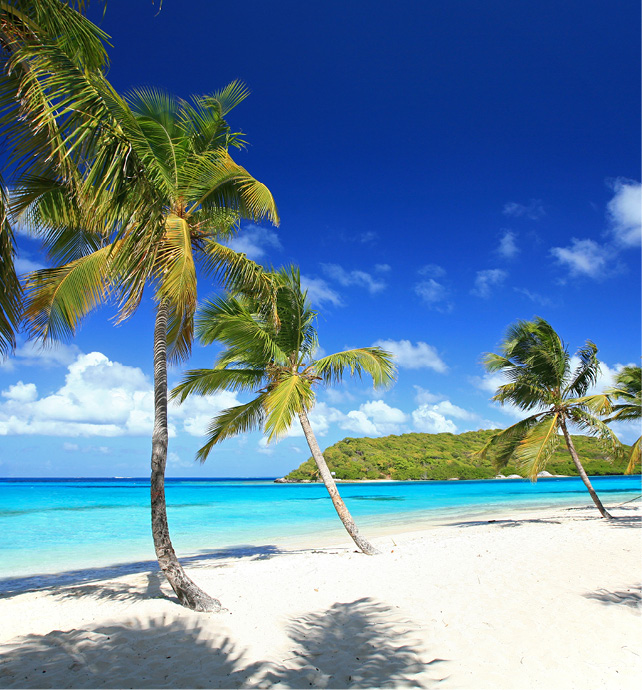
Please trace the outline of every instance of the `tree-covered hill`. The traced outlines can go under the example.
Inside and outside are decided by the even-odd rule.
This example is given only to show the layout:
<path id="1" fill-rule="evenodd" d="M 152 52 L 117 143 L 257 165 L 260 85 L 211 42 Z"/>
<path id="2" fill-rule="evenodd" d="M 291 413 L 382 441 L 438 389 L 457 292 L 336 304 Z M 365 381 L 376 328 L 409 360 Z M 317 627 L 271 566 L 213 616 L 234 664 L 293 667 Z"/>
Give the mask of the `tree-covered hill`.
<path id="1" fill-rule="evenodd" d="M 488 440 L 495 431 L 491 430 L 463 432 L 458 435 L 447 433 L 432 434 L 424 433 L 411 433 L 398 436 L 393 435 L 380 438 L 346 438 L 327 448 L 324 453 L 327 463 L 338 479 L 444 480 L 449 478 L 476 479 L 495 477 L 497 473 L 492 464 L 492 457 L 482 460 L 473 456 Z M 623 474 L 626 465 L 625 459 L 611 461 L 607 450 L 597 439 L 584 436 L 572 436 L 581 461 L 589 475 Z M 562 442 L 545 469 L 553 474 L 576 475 L 576 470 L 568 451 Z M 318 479 L 316 465 L 310 458 L 298 468 L 286 475 L 288 481 L 309 481 Z M 520 474 L 514 465 L 509 465 L 502 471 L 505 475 Z"/>

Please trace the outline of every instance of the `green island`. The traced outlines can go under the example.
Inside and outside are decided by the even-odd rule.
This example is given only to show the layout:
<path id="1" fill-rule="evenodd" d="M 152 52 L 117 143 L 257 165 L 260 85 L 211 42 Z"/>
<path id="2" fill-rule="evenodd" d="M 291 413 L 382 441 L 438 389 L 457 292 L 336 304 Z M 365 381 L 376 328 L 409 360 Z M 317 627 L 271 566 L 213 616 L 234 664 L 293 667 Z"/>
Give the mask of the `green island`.
<path id="1" fill-rule="evenodd" d="M 478 430 L 459 434 L 445 433 L 411 433 L 375 438 L 346 438 L 327 448 L 324 453 L 328 466 L 338 480 L 374 480 L 378 479 L 411 480 L 481 479 L 497 477 L 497 471 L 494 467 L 492 454 L 484 459 L 474 456 L 498 430 Z M 586 436 L 571 436 L 587 473 L 591 475 L 612 475 L 624 473 L 627 462 L 625 458 L 611 460 L 608 451 L 598 439 Z M 565 446 L 561 443 L 546 467 L 551 474 L 576 476 L 577 471 Z M 318 471 L 313 459 L 311 457 L 283 478 L 288 481 L 318 481 Z M 501 472 L 506 476 L 521 473 L 514 465 L 510 464 Z"/>

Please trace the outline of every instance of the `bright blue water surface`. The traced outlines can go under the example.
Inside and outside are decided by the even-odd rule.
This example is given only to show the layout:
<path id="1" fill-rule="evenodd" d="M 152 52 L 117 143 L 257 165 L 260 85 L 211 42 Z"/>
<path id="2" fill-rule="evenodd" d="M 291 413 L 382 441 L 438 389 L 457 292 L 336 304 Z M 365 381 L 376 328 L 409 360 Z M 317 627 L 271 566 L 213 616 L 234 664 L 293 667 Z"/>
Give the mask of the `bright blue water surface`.
<path id="1" fill-rule="evenodd" d="M 62 479 L 32 480 L 0 479 L 0 589 L 11 578 L 123 564 L 123 568 L 135 569 L 154 559 L 149 520 L 149 481 L 145 479 Z M 218 480 L 168 479 L 166 489 L 171 536 L 180 557 L 215 551 L 222 548 L 305 543 L 309 548 L 347 539 L 323 484 L 275 484 L 270 480 Z M 532 483 L 526 480 L 512 480 L 340 483 L 340 490 L 350 510 L 365 534 L 473 518 L 483 513 L 558 505 L 592 506 L 592 502 L 580 478 L 552 478 Z M 594 487 L 606 505 L 618 504 L 640 495 L 640 476 L 593 477 Z"/>

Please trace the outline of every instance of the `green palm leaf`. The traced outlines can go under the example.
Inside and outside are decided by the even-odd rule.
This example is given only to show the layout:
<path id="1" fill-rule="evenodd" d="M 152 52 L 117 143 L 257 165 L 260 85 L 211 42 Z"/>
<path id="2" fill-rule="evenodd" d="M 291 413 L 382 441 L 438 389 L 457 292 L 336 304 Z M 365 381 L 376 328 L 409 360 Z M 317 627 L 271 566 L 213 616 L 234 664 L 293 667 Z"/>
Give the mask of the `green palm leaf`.
<path id="1" fill-rule="evenodd" d="M 524 471 L 534 481 L 537 477 L 538 473 L 544 470 L 548 461 L 555 451 L 559 443 L 559 414 L 546 415 L 538 424 L 532 426 L 524 436 L 513 454 L 514 459 L 518 467 Z"/>
<path id="2" fill-rule="evenodd" d="M 289 430 L 294 419 L 300 410 L 308 411 L 314 404 L 315 396 L 309 381 L 295 374 L 290 374 L 283 372 L 280 379 L 270 389 L 265 398 L 264 405 L 266 413 L 265 430 L 268 435 L 268 442 L 283 436 Z"/>
<path id="3" fill-rule="evenodd" d="M 196 455 L 200 462 L 204 462 L 215 445 L 228 438 L 257 429 L 261 428 L 265 417 L 264 406 L 265 394 L 263 394 L 248 403 L 226 409 L 213 419 L 206 432 L 207 441 L 204 446 L 200 448 Z"/>
<path id="4" fill-rule="evenodd" d="M 230 391 L 256 391 L 262 384 L 265 372 L 261 369 L 244 369 L 222 368 L 220 369 L 197 369 L 186 372 L 181 383 L 173 389 L 171 397 L 182 402 L 191 394 L 208 395 L 225 390 Z"/>
<path id="5" fill-rule="evenodd" d="M 377 347 L 353 349 L 333 354 L 317 360 L 314 365 L 317 374 L 328 384 L 342 381 L 344 369 L 349 369 L 351 377 L 355 375 L 362 379 L 364 373 L 371 375 L 375 387 L 388 386 L 394 381 L 395 369 L 391 354 Z"/>

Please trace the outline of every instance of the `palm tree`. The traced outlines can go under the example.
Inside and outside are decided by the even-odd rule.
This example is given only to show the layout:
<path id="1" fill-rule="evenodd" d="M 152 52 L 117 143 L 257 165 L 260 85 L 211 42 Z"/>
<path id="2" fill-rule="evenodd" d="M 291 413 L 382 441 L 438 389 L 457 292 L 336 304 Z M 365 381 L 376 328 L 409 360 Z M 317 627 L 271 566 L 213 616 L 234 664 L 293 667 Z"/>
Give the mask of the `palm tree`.
<path id="1" fill-rule="evenodd" d="M 606 420 L 607 424 L 612 421 L 630 421 L 639 420 L 642 415 L 642 382 L 641 367 L 630 365 L 623 368 L 617 375 L 614 387 L 606 391 L 606 394 L 612 398 L 623 401 L 613 406 L 611 416 Z M 641 456 L 641 441 L 642 437 L 638 437 L 631 449 L 625 474 L 632 474 L 636 466 L 640 464 Z"/>
<path id="2" fill-rule="evenodd" d="M 278 214 L 270 191 L 230 158 L 228 147 L 243 145 L 238 135 L 231 133 L 224 116 L 248 94 L 237 81 L 215 94 L 186 101 L 155 90 L 136 91 L 125 102 L 104 79 L 84 84 L 90 117 L 86 126 L 78 126 L 63 144 L 83 152 L 83 162 L 76 165 L 68 161 L 63 174 L 31 176 L 15 191 L 15 209 L 41 234 L 57 267 L 36 272 L 28 278 L 25 312 L 31 336 L 42 340 L 71 338 L 82 318 L 100 303 L 111 299 L 118 304 L 120 321 L 132 315 L 140 304 L 145 286 L 152 286 L 156 308 L 153 355 L 155 408 L 151 464 L 151 498 L 152 530 L 158 562 L 182 604 L 197 611 L 219 610 L 220 604 L 189 580 L 177 558 L 170 539 L 166 511 L 164 482 L 168 440 L 167 405 L 167 362 L 184 360 L 189 354 L 193 337 L 193 320 L 197 298 L 197 267 L 229 286 L 242 286 L 265 295 L 271 285 L 259 266 L 221 243 L 235 233 L 237 218 L 260 219 L 266 217 L 278 224 Z"/>
<path id="3" fill-rule="evenodd" d="M 375 386 L 389 385 L 394 379 L 395 371 L 390 354 L 376 347 L 353 349 L 314 359 L 318 343 L 315 322 L 317 314 L 311 309 L 306 292 L 301 290 L 299 268 L 291 267 L 274 273 L 277 318 L 265 308 L 261 301 L 250 295 L 233 295 L 208 301 L 200 311 L 196 329 L 202 344 L 222 343 L 226 348 L 217 358 L 214 368 L 187 371 L 183 380 L 171 393 L 182 402 L 191 394 L 207 395 L 223 390 L 250 391 L 257 395 L 251 401 L 225 410 L 212 420 L 207 433 L 207 442 L 196 455 L 203 463 L 216 444 L 237 434 L 262 428 L 269 442 L 285 435 L 297 416 L 319 472 L 339 516 L 349 534 L 363 553 L 373 554 L 378 552 L 359 532 L 338 491 L 336 484 L 321 452 L 308 417 L 315 401 L 314 385 L 319 384 L 329 385 L 341 380 L 346 369 L 353 375 L 370 374 Z"/>
<path id="4" fill-rule="evenodd" d="M 598 497 L 579 459 L 568 430 L 569 423 L 610 442 L 615 449 L 619 442 L 605 423 L 595 415 L 610 412 L 610 405 L 606 396 L 586 396 L 590 386 L 596 382 L 599 372 L 596 346 L 589 341 L 576 353 L 579 363 L 572 372 L 568 349 L 550 324 L 536 316 L 533 321 L 519 321 L 509 327 L 499 354 L 486 353 L 484 363 L 488 372 L 502 372 L 509 382 L 500 386 L 492 399 L 502 404 L 509 403 L 534 414 L 494 435 L 479 453 L 482 457 L 493 450 L 495 463 L 498 469 L 505 467 L 511 458 L 534 482 L 558 446 L 561 431 L 574 463 L 595 504 L 603 517 L 612 518 Z"/>
<path id="5" fill-rule="evenodd" d="M 58 77 L 64 80 L 68 66 L 77 71 L 81 68 L 85 74 L 98 73 L 106 64 L 107 58 L 103 42 L 107 36 L 82 15 L 86 3 L 82 0 L 70 4 L 56 0 L 0 0 L 0 137 L 8 157 L 5 163 L 12 173 L 7 183 L 12 184 L 26 170 L 33 171 L 55 155 L 55 142 L 59 140 L 58 121 L 51 114 L 42 120 L 37 128 L 32 127 L 32 116 L 36 115 L 35 108 L 41 115 L 46 96 L 41 92 L 23 100 L 22 91 L 28 81 L 36 81 L 43 73 L 49 75 L 57 69 L 52 63 L 57 62 Z M 10 219 L 7 185 L 0 175 L 0 356 L 6 356 L 15 346 L 15 334 L 20 324 L 21 314 L 22 288 L 14 267 L 15 249 L 14 234 Z M 39 65 L 33 58 L 38 52 L 41 56 L 47 53 L 53 58 L 47 65 L 41 58 Z"/>

